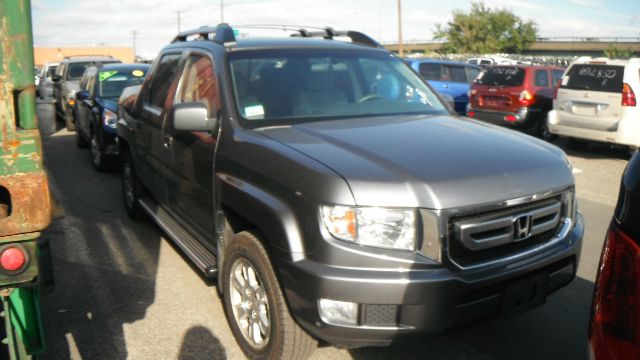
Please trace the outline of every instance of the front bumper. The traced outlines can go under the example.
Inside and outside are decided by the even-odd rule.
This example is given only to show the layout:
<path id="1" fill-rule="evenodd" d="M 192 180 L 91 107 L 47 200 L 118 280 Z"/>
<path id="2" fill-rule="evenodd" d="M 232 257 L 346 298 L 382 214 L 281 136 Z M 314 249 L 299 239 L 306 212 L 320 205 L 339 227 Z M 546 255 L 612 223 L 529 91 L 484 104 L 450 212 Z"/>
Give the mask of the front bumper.
<path id="1" fill-rule="evenodd" d="M 438 334 L 448 329 L 465 324 L 518 313 L 544 303 L 547 295 L 566 285 L 574 278 L 579 261 L 584 225 L 582 216 L 578 214 L 576 224 L 558 245 L 519 261 L 487 269 L 480 269 L 467 272 L 450 268 L 414 269 L 401 271 L 357 268 L 340 268 L 307 260 L 291 263 L 279 263 L 279 272 L 292 315 L 313 336 L 333 344 L 351 347 L 377 345 L 386 345 L 403 336 L 414 333 Z M 358 303 L 358 324 L 353 326 L 339 326 L 328 324 L 319 315 L 318 302 L 321 298 L 333 300 Z"/>

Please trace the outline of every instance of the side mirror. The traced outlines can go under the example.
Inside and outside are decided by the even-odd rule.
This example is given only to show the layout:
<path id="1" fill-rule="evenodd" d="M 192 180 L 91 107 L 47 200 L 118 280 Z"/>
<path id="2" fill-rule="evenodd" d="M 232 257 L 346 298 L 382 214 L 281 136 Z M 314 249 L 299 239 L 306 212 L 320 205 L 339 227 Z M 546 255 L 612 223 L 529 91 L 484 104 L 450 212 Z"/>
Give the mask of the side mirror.
<path id="1" fill-rule="evenodd" d="M 81 90 L 83 91 L 79 91 L 76 95 L 77 100 L 86 100 L 90 98 L 90 95 L 88 91 L 86 90 Z"/>
<path id="2" fill-rule="evenodd" d="M 61 78 L 61 76 L 56 74 L 51 76 L 51 80 L 54 82 L 60 82 Z"/>
<path id="3" fill-rule="evenodd" d="M 217 118 L 208 118 L 208 110 L 205 104 L 197 102 L 189 102 L 187 103 L 182 103 L 174 105 L 172 109 L 173 121 L 173 125 L 174 129 L 179 131 L 202 132 L 209 132 L 214 130 L 217 124 Z"/>

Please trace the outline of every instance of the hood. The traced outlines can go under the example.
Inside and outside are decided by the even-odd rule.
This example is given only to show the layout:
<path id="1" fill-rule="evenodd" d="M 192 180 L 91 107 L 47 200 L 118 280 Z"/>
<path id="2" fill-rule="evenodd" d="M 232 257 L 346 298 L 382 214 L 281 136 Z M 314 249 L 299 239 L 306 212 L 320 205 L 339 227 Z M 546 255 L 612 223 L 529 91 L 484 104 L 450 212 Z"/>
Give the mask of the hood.
<path id="1" fill-rule="evenodd" d="M 328 121 L 262 129 L 258 131 L 326 165 L 342 176 L 351 188 L 356 204 L 363 206 L 390 206 L 441 209 L 469 206 L 513 199 L 557 189 L 572 184 L 574 180 L 564 153 L 557 147 L 523 134 L 465 118 L 455 118 L 448 116 L 404 116 L 367 118 Z"/>
<path id="2" fill-rule="evenodd" d="M 115 113 L 119 112 L 118 111 L 118 104 L 117 99 L 113 98 L 98 98 L 97 100 L 101 105 L 104 109 L 107 109 Z"/>

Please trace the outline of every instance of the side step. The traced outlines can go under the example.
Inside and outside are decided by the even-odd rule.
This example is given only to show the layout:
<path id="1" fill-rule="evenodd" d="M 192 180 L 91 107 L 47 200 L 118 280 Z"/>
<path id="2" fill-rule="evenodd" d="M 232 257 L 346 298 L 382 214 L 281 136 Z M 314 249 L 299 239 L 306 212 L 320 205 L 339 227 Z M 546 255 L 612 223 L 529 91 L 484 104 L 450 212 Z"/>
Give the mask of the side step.
<path id="1" fill-rule="evenodd" d="M 140 206 L 165 232 L 173 241 L 190 259 L 206 277 L 212 278 L 217 275 L 217 268 L 216 257 L 210 252 L 196 239 L 179 224 L 163 209 L 152 199 L 146 198 L 139 201 Z"/>

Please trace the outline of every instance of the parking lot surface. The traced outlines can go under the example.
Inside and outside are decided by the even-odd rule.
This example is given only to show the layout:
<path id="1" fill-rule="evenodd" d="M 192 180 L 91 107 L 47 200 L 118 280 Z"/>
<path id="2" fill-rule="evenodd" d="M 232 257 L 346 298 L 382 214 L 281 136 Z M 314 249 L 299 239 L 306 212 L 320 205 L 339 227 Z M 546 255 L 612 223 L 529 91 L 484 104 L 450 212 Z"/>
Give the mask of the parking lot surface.
<path id="1" fill-rule="evenodd" d="M 116 168 L 106 173 L 97 173 L 92 168 L 88 151 L 76 149 L 74 134 L 62 130 L 44 139 L 44 154 L 56 203 L 53 222 L 46 234 L 51 241 L 56 282 L 55 290 L 43 298 L 42 308 L 47 338 L 47 352 L 42 359 L 244 359 L 229 329 L 214 282 L 206 281 L 188 262 L 151 220 L 135 222 L 128 218 L 122 204 L 119 173 Z M 586 357 L 588 320 L 593 286 L 605 233 L 616 203 L 621 175 L 627 162 L 627 153 L 604 146 L 591 146 L 579 152 L 566 150 L 574 167 L 580 208 L 585 218 L 586 228 L 580 265 L 576 279 L 571 284 L 552 295 L 544 306 L 518 316 L 463 328 L 435 338 L 414 337 L 385 348 L 339 349 L 322 345 L 314 354 L 313 359 L 581 359 Z M 558 145 L 566 149 L 564 142 L 558 141 Z"/>

